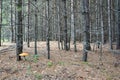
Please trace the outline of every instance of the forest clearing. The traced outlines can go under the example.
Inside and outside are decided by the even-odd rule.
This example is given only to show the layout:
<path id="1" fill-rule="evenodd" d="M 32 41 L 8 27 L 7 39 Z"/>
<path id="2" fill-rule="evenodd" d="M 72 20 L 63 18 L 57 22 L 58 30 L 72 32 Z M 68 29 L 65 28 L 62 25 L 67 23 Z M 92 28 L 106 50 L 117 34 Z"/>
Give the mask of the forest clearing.
<path id="1" fill-rule="evenodd" d="M 81 43 L 77 42 L 77 47 L 78 51 L 76 52 L 74 52 L 73 45 L 71 42 L 71 49 L 70 51 L 60 50 L 56 47 L 58 45 L 56 41 L 51 41 L 51 48 L 50 55 L 51 53 L 51 58 L 49 61 L 47 58 L 46 46 L 46 42 L 38 42 L 38 55 L 36 56 L 34 56 L 34 46 L 33 42 L 30 43 L 31 47 L 28 48 L 25 42 L 23 52 L 25 52 L 29 53 L 29 56 L 26 57 L 26 61 L 22 56 L 23 61 L 16 61 L 15 47 L 14 49 L 6 48 L 11 45 L 15 46 L 15 44 L 9 43 L 3 43 L 3 45 L 4 46 L 0 47 L 0 52 L 1 52 L 3 47 L 8 49 L 4 52 L 0 53 L 0 80 L 119 80 L 120 78 L 120 65 L 116 67 L 114 65 L 115 61 L 116 63 L 116 58 L 113 53 L 110 52 L 107 47 L 109 46 L 105 44 L 103 50 L 103 54 L 101 60 L 98 58 L 100 58 L 99 49 L 95 49 L 95 51 L 90 51 L 88 54 L 88 62 L 84 62 L 80 59 L 82 59 L 82 49 L 83 47 Z"/>

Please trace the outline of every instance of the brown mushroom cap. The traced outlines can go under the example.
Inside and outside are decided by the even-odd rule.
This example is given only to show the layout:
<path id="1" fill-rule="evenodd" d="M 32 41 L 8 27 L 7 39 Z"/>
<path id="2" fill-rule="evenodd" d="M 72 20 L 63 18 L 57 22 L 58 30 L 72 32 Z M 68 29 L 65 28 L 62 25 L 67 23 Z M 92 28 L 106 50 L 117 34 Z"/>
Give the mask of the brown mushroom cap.
<path id="1" fill-rule="evenodd" d="M 19 54 L 19 56 L 24 57 L 30 55 L 27 53 L 22 52 L 24 53 Z"/>

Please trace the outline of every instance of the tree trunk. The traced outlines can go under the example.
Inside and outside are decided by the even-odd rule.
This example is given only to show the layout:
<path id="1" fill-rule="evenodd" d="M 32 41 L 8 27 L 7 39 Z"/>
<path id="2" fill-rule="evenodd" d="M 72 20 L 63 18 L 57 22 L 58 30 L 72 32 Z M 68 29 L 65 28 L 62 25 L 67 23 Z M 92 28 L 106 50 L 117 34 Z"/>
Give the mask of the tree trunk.
<path id="1" fill-rule="evenodd" d="M 23 47 L 23 35 L 22 22 L 22 0 L 18 0 L 17 9 L 17 18 L 18 16 L 17 21 L 17 35 L 16 39 L 17 37 L 16 41 L 17 39 L 16 47 L 17 61 L 20 61 L 21 59 L 22 58 L 18 55 L 22 53 Z"/>
<path id="2" fill-rule="evenodd" d="M 64 48 L 67 52 L 69 50 L 68 47 L 68 40 L 67 27 L 67 11 L 66 4 L 66 0 L 63 0 L 64 8 Z"/>
<path id="3" fill-rule="evenodd" d="M 113 49 L 112 44 L 112 32 L 111 19 L 111 0 L 108 0 L 108 21 L 109 33 L 109 39 L 110 49 Z"/>
<path id="4" fill-rule="evenodd" d="M 95 39 L 96 41 L 94 42 L 99 42 L 98 35 L 99 37 L 99 27 L 98 29 L 99 25 L 99 7 L 98 3 L 99 5 L 99 0 L 96 0 L 96 7 L 95 5 L 96 9 L 95 7 L 96 11 L 96 31 L 95 29 L 96 35 L 95 33 L 96 37 Z"/>
<path id="5" fill-rule="evenodd" d="M 35 55 L 37 55 L 37 45 L 38 33 L 38 20 L 37 11 L 37 7 L 35 10 L 35 32 L 34 30 L 35 34 L 34 33 L 35 37 Z M 35 0 L 35 4 L 37 4 L 37 0 Z"/>
<path id="6" fill-rule="evenodd" d="M 104 43 L 104 31 L 103 18 L 103 7 L 100 7 L 100 18 L 101 30 L 101 41 L 103 45 Z M 103 6 L 103 0 L 101 0 L 100 3 L 101 6 Z"/>
<path id="7" fill-rule="evenodd" d="M 62 13 L 61 7 L 62 9 L 61 1 L 59 0 L 58 3 L 58 20 L 59 24 L 58 22 L 59 30 L 59 36 L 58 47 L 59 49 L 63 49 L 64 45 L 63 47 L 63 34 L 62 31 L 63 33 L 62 28 L 62 23 L 61 18 L 62 14 L 61 11 Z"/>
<path id="8" fill-rule="evenodd" d="M 75 1 L 71 0 L 71 13 L 72 11 L 71 18 L 71 23 L 72 31 L 73 39 L 74 47 L 74 51 L 77 52 L 76 43 L 76 29 L 77 25 L 76 25 L 77 13 L 76 15 L 77 9 L 76 10 L 77 6 L 77 1 Z"/>
<path id="9" fill-rule="evenodd" d="M 58 4 L 57 9 L 58 15 L 57 13 L 57 18 L 58 26 L 57 24 L 58 28 L 58 47 L 60 50 L 60 39 L 61 33 L 59 32 L 61 32 L 60 28 L 61 30 L 60 21 L 60 0 L 59 1 L 57 0 L 57 6 Z"/>
<path id="10" fill-rule="evenodd" d="M 0 47 L 1 45 L 1 35 L 2 23 L 2 9 L 3 7 L 2 6 L 3 0 L 1 0 L 1 14 L 0 21 L 1 19 L 0 28 Z"/>
<path id="11" fill-rule="evenodd" d="M 15 21 L 14 25 L 15 29 L 14 30 L 15 33 L 14 34 L 15 44 L 16 42 L 16 35 L 17 37 L 16 30 L 17 29 L 16 25 L 17 17 L 16 19 L 17 15 L 16 8 L 16 4 L 14 4 L 14 8 L 15 12 L 14 17 L 15 15 L 14 20 L 15 20 L 14 23 Z M 16 3 L 16 0 L 14 0 L 14 3 Z"/>
<path id="12" fill-rule="evenodd" d="M 118 20 L 117 33 L 117 44 L 116 48 L 119 49 L 120 49 L 120 0 L 118 0 Z"/>
<path id="13" fill-rule="evenodd" d="M 50 40 L 49 38 L 50 34 L 49 36 L 50 32 L 50 26 L 49 19 L 50 21 L 49 16 L 49 6 L 50 8 L 49 4 L 49 0 L 47 0 L 47 19 L 46 17 L 47 21 L 47 33 L 46 37 L 47 47 L 48 59 L 50 59 Z"/>
<path id="14" fill-rule="evenodd" d="M 30 23 L 30 0 L 28 0 L 28 26 L 27 39 L 27 46 L 30 47 L 30 42 L 29 37 L 29 33 L 30 27 L 29 29 Z"/>
<path id="15" fill-rule="evenodd" d="M 12 5 L 13 7 L 13 2 L 12 1 L 14 0 L 11 0 L 11 42 L 14 42 L 14 35 L 13 22 L 13 8 Z"/>
<path id="16" fill-rule="evenodd" d="M 84 40 L 86 44 L 85 43 L 86 50 L 91 50 L 90 41 L 90 25 L 89 12 L 89 0 L 84 0 L 83 3 L 83 7 L 84 13 L 83 11 L 84 23 Z"/>
<path id="17" fill-rule="evenodd" d="M 84 25 L 83 23 L 84 29 L 84 39 L 83 52 L 83 56 L 82 60 L 85 61 L 87 61 L 87 52 L 88 54 L 87 50 L 91 50 L 90 43 L 90 34 L 89 30 L 90 26 L 89 21 L 89 0 L 82 0 L 83 2 L 83 19 Z"/>

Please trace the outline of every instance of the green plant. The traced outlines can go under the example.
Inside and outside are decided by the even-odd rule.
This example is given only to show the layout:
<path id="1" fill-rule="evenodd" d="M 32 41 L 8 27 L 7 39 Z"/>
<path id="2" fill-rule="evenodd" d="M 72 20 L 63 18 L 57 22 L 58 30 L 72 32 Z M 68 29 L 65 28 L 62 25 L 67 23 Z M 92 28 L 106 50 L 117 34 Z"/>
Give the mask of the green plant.
<path id="1" fill-rule="evenodd" d="M 33 62 L 37 62 L 38 61 L 39 55 L 34 55 L 33 58 Z"/>
<path id="2" fill-rule="evenodd" d="M 37 74 L 34 75 L 36 79 L 37 80 L 42 80 L 42 75 L 37 73 Z"/>
<path id="3" fill-rule="evenodd" d="M 47 65 L 49 67 L 50 67 L 54 64 L 52 62 L 48 62 Z"/>
<path id="4" fill-rule="evenodd" d="M 30 62 L 31 62 L 31 57 L 26 57 L 26 60 Z"/>
<path id="5" fill-rule="evenodd" d="M 113 80 L 112 76 L 107 76 L 106 80 Z"/>
<path id="6" fill-rule="evenodd" d="M 29 74 L 30 75 L 32 71 L 31 70 L 31 66 L 29 64 L 27 67 L 27 74 Z"/>
<path id="7" fill-rule="evenodd" d="M 88 62 L 82 62 L 82 64 L 90 65 L 89 64 Z"/>
<path id="8" fill-rule="evenodd" d="M 60 61 L 61 62 L 57 62 L 59 63 L 57 64 L 64 65 L 64 62 Z"/>

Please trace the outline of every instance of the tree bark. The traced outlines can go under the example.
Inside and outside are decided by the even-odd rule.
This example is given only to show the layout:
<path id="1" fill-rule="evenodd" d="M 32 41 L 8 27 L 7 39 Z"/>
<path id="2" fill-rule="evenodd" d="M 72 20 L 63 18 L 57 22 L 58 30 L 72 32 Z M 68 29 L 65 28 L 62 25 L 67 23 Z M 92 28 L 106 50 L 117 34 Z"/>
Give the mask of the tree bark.
<path id="1" fill-rule="evenodd" d="M 90 26 L 89 19 L 89 0 L 82 0 L 83 4 L 83 17 L 84 21 L 83 19 L 84 25 L 83 23 L 84 29 L 84 38 L 83 51 L 83 56 L 82 60 L 86 62 L 87 60 L 87 52 L 88 54 L 87 50 L 91 50 L 90 43 L 90 34 L 89 30 Z"/>
<path id="2" fill-rule="evenodd" d="M 17 39 L 16 47 L 17 61 L 20 61 L 21 59 L 22 58 L 18 55 L 22 53 L 23 47 L 23 35 L 22 22 L 22 0 L 18 0 L 17 9 L 17 18 L 18 16 L 17 21 L 17 35 L 16 39 L 17 37 L 16 41 Z"/>
<path id="3" fill-rule="evenodd" d="M 58 15 L 57 13 L 57 18 L 58 26 L 57 24 L 58 28 L 58 48 L 61 49 L 60 44 L 61 39 L 60 41 L 61 37 L 61 32 L 60 19 L 60 0 L 59 1 L 57 0 L 57 6 L 58 4 L 57 9 Z"/>
<path id="4" fill-rule="evenodd" d="M 14 42 L 14 34 L 13 21 L 13 8 L 12 5 L 13 7 L 13 2 L 12 1 L 14 0 L 11 0 L 11 42 Z"/>
<path id="5" fill-rule="evenodd" d="M 113 49 L 112 44 L 112 32 L 111 19 L 111 0 L 108 0 L 108 21 L 109 33 L 109 39 L 110 49 Z"/>
<path id="6" fill-rule="evenodd" d="M 38 33 L 38 20 L 37 11 L 37 7 L 35 10 L 35 32 L 34 30 L 35 34 L 34 33 L 35 37 L 35 44 L 34 42 L 35 46 L 35 55 L 37 55 L 37 45 Z M 37 0 L 35 0 L 35 4 L 37 4 Z"/>
<path id="7" fill-rule="evenodd" d="M 0 47 L 1 45 L 1 35 L 2 23 L 2 9 L 3 7 L 2 6 L 3 0 L 1 0 L 1 14 L 0 21 L 1 19 L 0 28 Z"/>
<path id="8" fill-rule="evenodd" d="M 16 35 L 16 29 L 17 29 L 16 25 L 17 21 L 16 23 L 17 19 L 16 16 L 17 18 L 16 6 L 16 0 L 14 0 L 14 4 L 15 2 L 14 7 L 15 12 L 14 17 L 15 15 L 14 20 L 15 20 L 14 23 L 15 21 L 14 25 L 15 29 L 14 30 L 15 34 L 14 32 L 15 37 L 14 35 L 15 42 L 16 44 L 16 37 L 17 33 Z"/>
<path id="9" fill-rule="evenodd" d="M 103 45 L 104 43 L 104 30 L 103 17 L 103 6 L 102 8 L 103 4 L 103 0 L 101 0 L 100 3 L 101 7 L 100 8 L 100 18 L 101 30 L 101 41 Z"/>
<path id="10" fill-rule="evenodd" d="M 83 8 L 84 12 L 83 10 L 84 23 L 84 40 L 86 44 L 85 45 L 85 46 L 87 50 L 91 50 L 90 41 L 90 25 L 89 12 L 89 0 L 83 0 Z"/>
<path id="11" fill-rule="evenodd" d="M 117 33 L 117 43 L 116 48 L 119 49 L 120 49 L 120 0 L 118 0 L 118 5 L 117 3 L 118 7 L 118 13 L 117 11 L 118 15 L 118 20 Z"/>
<path id="12" fill-rule="evenodd" d="M 68 40 L 67 27 L 67 11 L 66 4 L 66 0 L 63 0 L 64 8 L 64 48 L 67 52 L 69 50 L 68 47 Z"/>
<path id="13" fill-rule="evenodd" d="M 28 25 L 27 38 L 27 46 L 30 47 L 30 45 L 29 34 L 30 26 L 29 28 L 30 24 L 30 0 L 28 0 Z"/>
<path id="14" fill-rule="evenodd" d="M 49 37 L 50 35 L 49 36 L 50 32 L 50 26 L 49 19 L 50 21 L 49 16 L 49 6 L 50 8 L 49 4 L 49 0 L 47 0 L 47 32 L 46 39 L 47 47 L 48 59 L 50 59 L 50 41 Z"/>
<path id="15" fill-rule="evenodd" d="M 71 9 L 72 11 L 73 12 L 71 17 L 72 17 L 71 21 L 72 20 L 73 34 L 75 34 L 73 36 L 74 40 L 73 38 L 74 47 L 74 51 L 77 52 L 76 41 L 76 32 L 77 22 L 76 24 L 77 16 L 77 1 L 75 1 L 72 0 L 71 4 L 72 3 L 71 7 L 74 7 Z"/>
<path id="16" fill-rule="evenodd" d="M 95 33 L 96 37 L 95 39 L 97 43 L 98 41 L 99 43 L 99 37 L 98 39 L 99 35 L 99 27 L 98 29 L 99 25 L 99 7 L 98 3 L 99 5 L 99 0 L 96 0 L 96 7 L 95 5 L 96 9 L 95 7 L 96 13 L 96 21 L 95 19 L 96 23 L 96 31 L 95 29 L 96 35 Z"/>

